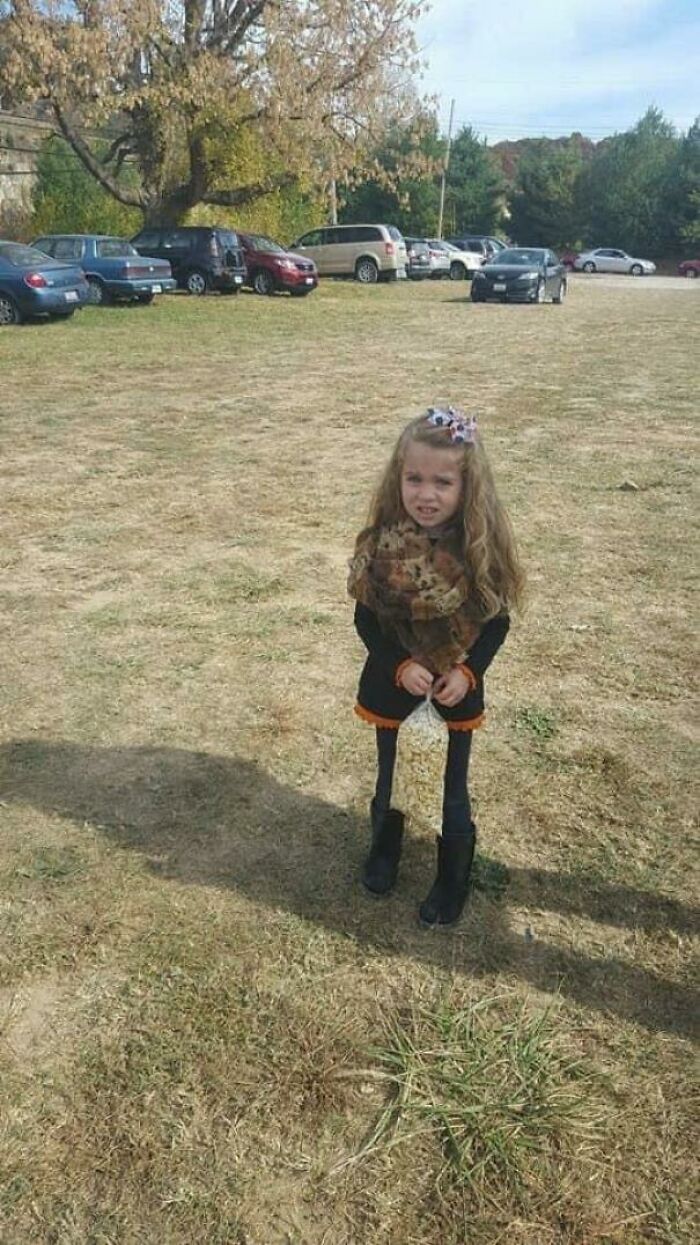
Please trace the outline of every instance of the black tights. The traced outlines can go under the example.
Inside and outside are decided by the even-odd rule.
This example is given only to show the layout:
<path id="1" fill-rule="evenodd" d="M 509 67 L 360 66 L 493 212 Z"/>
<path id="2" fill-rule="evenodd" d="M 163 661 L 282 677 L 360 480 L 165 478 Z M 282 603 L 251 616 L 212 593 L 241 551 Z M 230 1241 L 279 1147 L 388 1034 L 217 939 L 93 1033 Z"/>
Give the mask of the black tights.
<path id="1" fill-rule="evenodd" d="M 447 759 L 444 778 L 443 799 L 443 834 L 447 837 L 461 837 L 470 834 L 472 829 L 470 803 L 467 782 L 472 732 L 451 730 L 449 734 Z M 373 817 L 381 817 L 390 807 L 393 776 L 396 757 L 398 730 L 386 728 L 376 728 L 378 769 L 375 795 L 373 803 Z"/>

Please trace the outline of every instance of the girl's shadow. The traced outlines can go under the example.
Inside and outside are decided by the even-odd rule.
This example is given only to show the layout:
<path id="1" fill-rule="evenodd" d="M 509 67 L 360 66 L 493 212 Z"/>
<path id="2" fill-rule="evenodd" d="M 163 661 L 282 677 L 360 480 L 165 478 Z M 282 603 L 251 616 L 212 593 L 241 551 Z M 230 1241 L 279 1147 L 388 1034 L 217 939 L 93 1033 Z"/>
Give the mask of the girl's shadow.
<path id="1" fill-rule="evenodd" d="M 420 840 L 408 844 L 398 890 L 386 901 L 375 901 L 366 895 L 357 881 L 368 835 L 366 821 L 336 806 L 281 783 L 252 761 L 167 748 L 103 748 L 36 740 L 13 742 L 0 747 L 2 798 L 95 826 L 119 846 L 140 853 L 157 875 L 195 884 L 235 889 L 254 902 L 284 909 L 365 944 L 474 976 L 497 973 L 518 976 L 544 991 L 557 991 L 586 1006 L 614 1013 L 650 1028 L 690 1035 L 695 1030 L 696 1004 L 692 990 L 613 956 L 593 959 L 571 948 L 529 939 L 509 924 L 509 906 L 546 908 L 644 929 L 667 928 L 682 934 L 697 926 L 697 914 L 672 901 L 630 889 L 595 882 L 582 891 L 580 880 L 547 871 L 506 870 L 482 856 L 470 908 L 461 926 L 451 931 L 422 931 L 415 920 L 416 905 L 430 883 L 433 866 L 432 846 Z"/>

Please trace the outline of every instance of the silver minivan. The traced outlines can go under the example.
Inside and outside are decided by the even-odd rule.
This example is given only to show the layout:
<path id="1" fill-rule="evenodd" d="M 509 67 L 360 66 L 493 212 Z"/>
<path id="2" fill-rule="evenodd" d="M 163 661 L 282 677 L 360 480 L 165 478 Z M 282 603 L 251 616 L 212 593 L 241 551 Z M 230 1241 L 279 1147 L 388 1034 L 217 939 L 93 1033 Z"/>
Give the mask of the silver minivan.
<path id="1" fill-rule="evenodd" d="M 380 280 L 393 280 L 406 277 L 407 253 L 403 236 L 396 227 L 380 224 L 349 224 L 328 226 L 309 231 L 291 244 L 291 249 L 313 260 L 322 276 L 353 276 L 362 283 L 373 284 Z"/>

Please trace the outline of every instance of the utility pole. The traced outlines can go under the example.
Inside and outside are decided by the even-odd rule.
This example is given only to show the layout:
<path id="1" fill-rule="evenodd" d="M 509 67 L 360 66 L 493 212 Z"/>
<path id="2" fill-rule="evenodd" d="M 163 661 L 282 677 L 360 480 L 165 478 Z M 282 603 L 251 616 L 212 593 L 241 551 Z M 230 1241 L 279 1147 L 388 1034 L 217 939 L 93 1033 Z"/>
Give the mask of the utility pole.
<path id="1" fill-rule="evenodd" d="M 330 224 L 335 225 L 338 223 L 337 218 L 337 189 L 335 176 L 330 178 L 329 187 L 330 211 Z"/>
<path id="2" fill-rule="evenodd" d="M 445 195 L 447 173 L 449 165 L 455 100 L 454 97 L 451 101 L 448 130 L 447 144 L 444 167 L 442 173 L 440 194 L 439 215 L 437 235 L 440 240 L 442 237 Z"/>

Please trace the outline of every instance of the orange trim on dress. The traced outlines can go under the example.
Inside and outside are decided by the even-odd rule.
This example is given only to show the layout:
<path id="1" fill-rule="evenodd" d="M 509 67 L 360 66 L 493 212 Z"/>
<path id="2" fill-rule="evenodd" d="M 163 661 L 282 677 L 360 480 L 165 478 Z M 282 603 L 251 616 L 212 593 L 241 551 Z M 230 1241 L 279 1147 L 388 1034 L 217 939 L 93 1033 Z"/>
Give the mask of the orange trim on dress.
<path id="1" fill-rule="evenodd" d="M 392 729 L 398 729 L 401 725 L 401 720 L 390 719 L 382 717 L 365 708 L 357 703 L 354 708 L 355 714 L 362 719 L 372 725 L 383 728 Z"/>
<path id="2" fill-rule="evenodd" d="M 477 680 L 475 674 L 466 663 L 460 663 L 456 666 L 462 673 L 469 683 L 469 690 L 474 690 L 477 685 Z"/>
<path id="3" fill-rule="evenodd" d="M 366 722 L 377 727 L 388 729 L 398 729 L 405 719 L 399 720 L 382 717 L 374 713 L 358 703 L 354 708 L 354 713 L 360 718 Z M 482 713 L 476 717 L 459 721 L 451 721 L 444 719 L 449 730 L 462 731 L 467 731 L 478 729 L 483 723 L 485 715 Z"/>
<path id="4" fill-rule="evenodd" d="M 445 719 L 448 730 L 455 731 L 469 731 L 477 729 L 483 724 L 485 716 L 483 713 L 474 718 L 458 721 L 451 721 Z"/>

